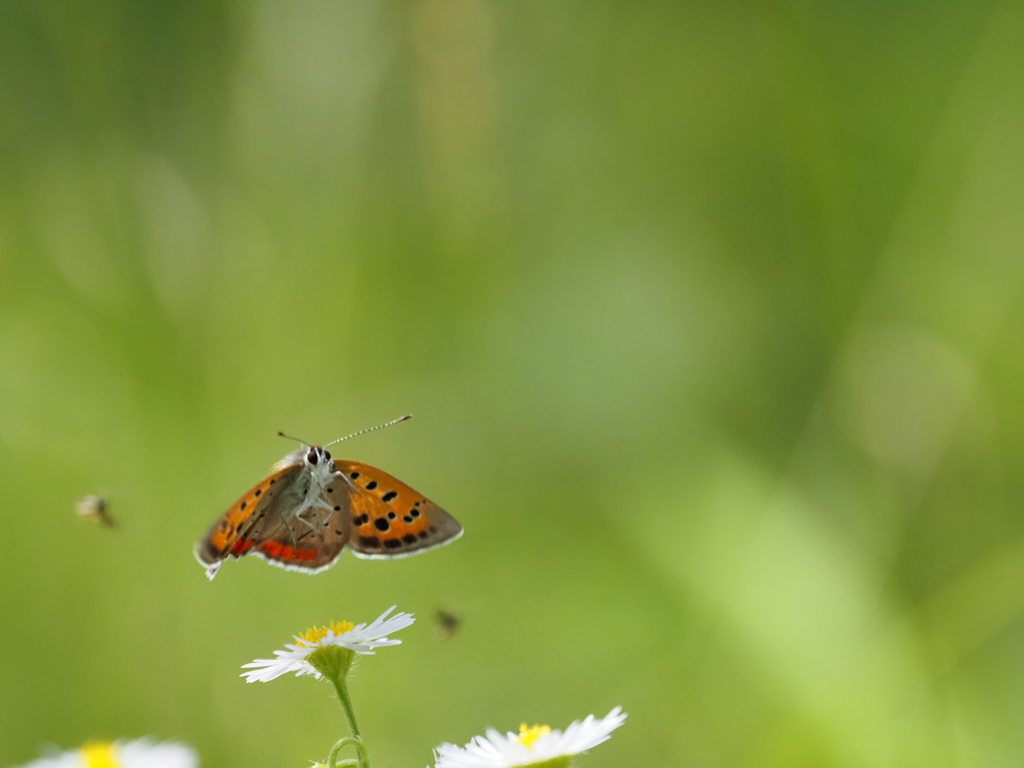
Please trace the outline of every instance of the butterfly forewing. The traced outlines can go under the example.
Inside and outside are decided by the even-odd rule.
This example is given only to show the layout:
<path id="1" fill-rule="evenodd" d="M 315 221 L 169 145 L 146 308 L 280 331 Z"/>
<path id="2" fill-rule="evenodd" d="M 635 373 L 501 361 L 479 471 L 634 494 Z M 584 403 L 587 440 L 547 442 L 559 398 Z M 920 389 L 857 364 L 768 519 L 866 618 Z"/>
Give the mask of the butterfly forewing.
<path id="1" fill-rule="evenodd" d="M 346 460 L 335 460 L 336 467 L 350 482 L 348 498 L 352 529 L 348 543 L 356 555 L 363 558 L 397 558 L 419 553 L 451 542 L 461 536 L 463 530 L 459 523 L 445 511 L 416 491 L 383 471 L 362 463 Z M 345 482 L 339 478 L 338 485 Z"/>
<path id="2" fill-rule="evenodd" d="M 277 502 L 289 489 L 301 472 L 302 463 L 282 467 L 249 490 L 215 522 L 204 537 L 196 545 L 195 554 L 200 563 L 207 567 L 207 575 L 212 579 L 223 561 L 229 556 L 238 557 L 245 553 L 249 545 L 248 534 L 267 513 L 270 508 L 278 506 Z"/>

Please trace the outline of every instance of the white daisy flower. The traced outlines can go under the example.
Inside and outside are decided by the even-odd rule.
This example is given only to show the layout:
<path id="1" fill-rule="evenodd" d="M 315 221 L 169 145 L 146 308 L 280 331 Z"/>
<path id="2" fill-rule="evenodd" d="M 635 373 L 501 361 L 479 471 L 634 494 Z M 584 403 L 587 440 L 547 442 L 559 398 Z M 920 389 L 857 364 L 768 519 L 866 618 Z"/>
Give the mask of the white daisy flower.
<path id="1" fill-rule="evenodd" d="M 388 618 L 396 606 L 392 606 L 372 623 L 355 625 L 345 621 L 320 628 L 314 627 L 302 634 L 295 636 L 296 644 L 285 644 L 286 650 L 274 651 L 275 659 L 258 659 L 244 665 L 243 669 L 252 669 L 256 671 L 242 673 L 248 682 L 266 682 L 293 671 L 297 676 L 311 675 L 318 679 L 323 676 L 308 660 L 311 655 L 321 649 L 334 646 L 347 649 L 357 654 L 375 654 L 375 648 L 400 644 L 400 640 L 391 639 L 387 636 L 414 623 L 412 614 L 400 613 Z"/>
<path id="2" fill-rule="evenodd" d="M 604 719 L 596 720 L 592 714 L 582 721 L 575 721 L 563 732 L 539 725 L 528 727 L 525 723 L 521 725 L 519 734 L 509 732 L 504 736 L 494 729 L 488 729 L 485 737 L 477 736 L 463 748 L 445 742 L 435 750 L 435 768 L 511 768 L 519 766 L 543 766 L 547 768 L 562 768 L 568 765 L 572 757 L 602 743 L 610 738 L 611 732 L 622 725 L 627 717 L 617 706 Z"/>
<path id="3" fill-rule="evenodd" d="M 150 739 L 143 738 L 134 741 L 98 742 L 89 743 L 77 750 L 49 754 L 21 768 L 197 768 L 199 761 L 197 754 L 189 747 L 183 744 L 167 742 L 157 743 Z"/>

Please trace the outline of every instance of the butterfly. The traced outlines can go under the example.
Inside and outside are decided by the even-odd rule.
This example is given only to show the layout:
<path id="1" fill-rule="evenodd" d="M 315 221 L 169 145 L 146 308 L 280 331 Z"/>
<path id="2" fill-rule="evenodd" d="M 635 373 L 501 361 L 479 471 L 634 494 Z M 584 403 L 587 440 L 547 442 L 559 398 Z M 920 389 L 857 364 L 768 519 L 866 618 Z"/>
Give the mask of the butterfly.
<path id="1" fill-rule="evenodd" d="M 269 474 L 222 514 L 195 547 L 194 554 L 211 581 L 227 558 L 236 559 L 251 553 L 280 568 L 314 574 L 334 566 L 346 545 L 360 558 L 387 559 L 406 557 L 451 543 L 462 535 L 464 529 L 452 516 L 404 483 L 374 467 L 351 460 L 334 459 L 325 447 L 303 444 L 274 465 Z M 328 445 L 411 418 L 407 416 L 334 441 Z"/>

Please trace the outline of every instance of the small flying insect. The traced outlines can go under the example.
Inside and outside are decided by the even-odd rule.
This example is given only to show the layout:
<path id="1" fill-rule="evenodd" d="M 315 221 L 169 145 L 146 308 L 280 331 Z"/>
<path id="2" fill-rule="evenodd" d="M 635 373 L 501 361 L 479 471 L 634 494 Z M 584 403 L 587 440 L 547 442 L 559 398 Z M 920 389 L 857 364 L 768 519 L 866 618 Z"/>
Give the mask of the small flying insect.
<path id="1" fill-rule="evenodd" d="M 462 622 L 460 617 L 451 611 L 444 609 L 437 609 L 435 617 L 438 637 L 443 641 L 450 640 L 459 629 Z"/>
<path id="2" fill-rule="evenodd" d="M 92 522 L 101 523 L 105 526 L 111 528 L 116 527 L 116 524 L 108 514 L 109 502 L 104 494 L 87 495 L 75 503 L 75 507 L 77 514 L 82 518 Z"/>

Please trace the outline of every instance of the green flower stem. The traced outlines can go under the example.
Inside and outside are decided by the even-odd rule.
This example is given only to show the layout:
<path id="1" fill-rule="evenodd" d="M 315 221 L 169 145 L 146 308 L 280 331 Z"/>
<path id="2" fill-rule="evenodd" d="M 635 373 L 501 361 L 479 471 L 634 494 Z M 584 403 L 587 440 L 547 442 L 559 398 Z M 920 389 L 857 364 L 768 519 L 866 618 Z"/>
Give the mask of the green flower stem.
<path id="1" fill-rule="evenodd" d="M 344 678 L 340 677 L 332 680 L 347 718 L 352 737 L 341 739 L 332 750 L 331 756 L 336 756 L 338 750 L 343 746 L 350 743 L 355 746 L 359 757 L 360 768 L 369 768 L 369 758 L 354 711 Z M 329 758 L 328 768 L 334 768 Z"/>
<path id="2" fill-rule="evenodd" d="M 360 740 L 354 737 L 344 737 L 334 745 L 329 754 L 327 764 L 327 768 L 362 768 L 364 759 L 368 766 L 368 759 L 364 746 Z M 337 756 L 339 751 L 348 744 L 356 746 L 360 754 L 360 759 L 349 759 L 337 762 Z"/>
<path id="3" fill-rule="evenodd" d="M 328 646 L 318 650 L 308 657 L 309 663 L 324 677 L 331 681 L 334 686 L 347 718 L 351 736 L 340 739 L 331 750 L 328 760 L 328 768 L 353 764 L 348 760 L 337 764 L 337 755 L 341 748 L 351 743 L 357 750 L 359 768 L 369 768 L 370 762 L 347 688 L 346 681 L 355 653 L 341 646 Z"/>
<path id="4" fill-rule="evenodd" d="M 347 718 L 349 727 L 353 737 L 362 745 L 362 734 L 357 721 L 347 688 L 346 681 L 342 678 L 336 678 L 331 681 L 334 685 Z"/>

